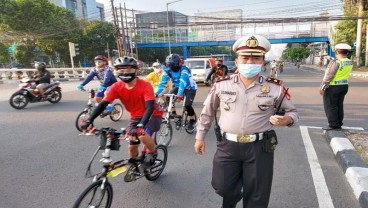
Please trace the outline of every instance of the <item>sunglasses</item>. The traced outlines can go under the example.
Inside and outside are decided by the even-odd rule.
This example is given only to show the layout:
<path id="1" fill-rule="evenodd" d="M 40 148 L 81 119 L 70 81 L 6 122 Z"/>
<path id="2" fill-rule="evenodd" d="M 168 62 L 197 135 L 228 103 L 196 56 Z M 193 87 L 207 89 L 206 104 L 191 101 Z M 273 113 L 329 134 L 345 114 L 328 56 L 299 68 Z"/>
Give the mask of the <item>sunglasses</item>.
<path id="1" fill-rule="evenodd" d="M 97 60 L 94 62 L 98 63 L 102 63 L 104 61 L 102 60 Z"/>

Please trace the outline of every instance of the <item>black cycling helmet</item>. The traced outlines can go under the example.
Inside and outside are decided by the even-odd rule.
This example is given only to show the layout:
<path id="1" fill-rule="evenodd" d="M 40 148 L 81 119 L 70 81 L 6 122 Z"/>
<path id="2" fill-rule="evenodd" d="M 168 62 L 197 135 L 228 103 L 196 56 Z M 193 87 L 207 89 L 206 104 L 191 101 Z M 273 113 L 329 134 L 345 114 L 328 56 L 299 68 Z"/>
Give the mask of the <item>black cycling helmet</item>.
<path id="1" fill-rule="evenodd" d="M 127 56 L 123 56 L 125 57 L 120 57 L 116 59 L 114 63 L 114 67 L 116 68 L 124 66 L 129 66 L 133 68 L 138 69 L 138 62 L 135 58 Z"/>
<path id="2" fill-rule="evenodd" d="M 100 55 L 99 55 L 94 58 L 95 62 L 97 60 L 101 60 L 107 62 L 108 60 L 108 58 L 104 56 Z"/>
<path id="3" fill-rule="evenodd" d="M 35 65 L 34 65 L 37 70 L 46 69 L 46 63 L 42 62 L 35 62 Z"/>
<path id="4" fill-rule="evenodd" d="M 177 54 L 171 54 L 167 56 L 165 62 L 166 66 L 172 69 L 172 67 L 178 66 L 180 65 L 180 61 L 181 59 L 179 55 Z"/>

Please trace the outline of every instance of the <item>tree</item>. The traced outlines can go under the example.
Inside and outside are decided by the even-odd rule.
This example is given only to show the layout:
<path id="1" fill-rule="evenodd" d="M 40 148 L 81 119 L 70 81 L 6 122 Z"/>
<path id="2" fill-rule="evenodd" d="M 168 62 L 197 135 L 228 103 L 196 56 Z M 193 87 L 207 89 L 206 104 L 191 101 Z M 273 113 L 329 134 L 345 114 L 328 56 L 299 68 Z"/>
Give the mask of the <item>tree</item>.
<path id="1" fill-rule="evenodd" d="M 296 61 L 300 61 L 308 57 L 310 54 L 311 53 L 309 48 L 300 46 L 300 47 L 289 48 L 289 47 L 284 50 L 282 54 L 282 58 L 286 60 Z"/>
<path id="2" fill-rule="evenodd" d="M 5 64 L 10 62 L 10 57 L 8 51 L 9 44 L 8 46 L 8 44 L 0 43 L 0 68 L 4 67 L 1 65 L 5 65 Z"/>
<path id="3" fill-rule="evenodd" d="M 116 45 L 115 39 L 113 35 L 115 30 L 113 24 L 107 22 L 99 21 L 94 21 L 88 22 L 80 19 L 81 23 L 80 24 L 84 26 L 76 41 L 79 45 L 80 52 L 80 56 L 77 56 L 76 59 L 82 61 L 85 57 L 85 59 L 93 61 L 93 58 L 97 55 L 103 55 L 107 57 L 108 56 L 107 47 L 108 44 L 109 48 L 109 54 L 112 54 L 112 50 L 117 48 Z"/>

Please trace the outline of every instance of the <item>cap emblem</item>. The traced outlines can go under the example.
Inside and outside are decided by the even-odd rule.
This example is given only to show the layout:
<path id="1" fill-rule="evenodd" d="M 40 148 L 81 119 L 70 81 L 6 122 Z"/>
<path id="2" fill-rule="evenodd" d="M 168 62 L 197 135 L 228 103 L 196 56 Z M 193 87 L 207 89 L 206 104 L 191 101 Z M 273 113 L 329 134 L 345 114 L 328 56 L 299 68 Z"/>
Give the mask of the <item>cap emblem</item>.
<path id="1" fill-rule="evenodd" d="M 246 42 L 246 46 L 251 47 L 249 48 L 254 48 L 258 46 L 259 44 L 257 39 L 253 36 L 251 36 Z"/>

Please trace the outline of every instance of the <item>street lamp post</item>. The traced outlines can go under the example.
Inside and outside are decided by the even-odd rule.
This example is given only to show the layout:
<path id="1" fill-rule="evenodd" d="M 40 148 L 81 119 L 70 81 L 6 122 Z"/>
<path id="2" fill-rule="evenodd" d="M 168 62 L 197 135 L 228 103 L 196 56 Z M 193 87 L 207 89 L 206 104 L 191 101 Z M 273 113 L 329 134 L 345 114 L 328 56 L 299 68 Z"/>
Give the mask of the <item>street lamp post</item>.
<path id="1" fill-rule="evenodd" d="M 170 30 L 169 19 L 169 15 L 168 6 L 173 3 L 178 2 L 183 0 L 175 0 L 177 1 L 168 2 L 166 3 L 167 11 L 167 22 L 168 38 L 169 54 L 171 54 L 170 38 Z"/>

